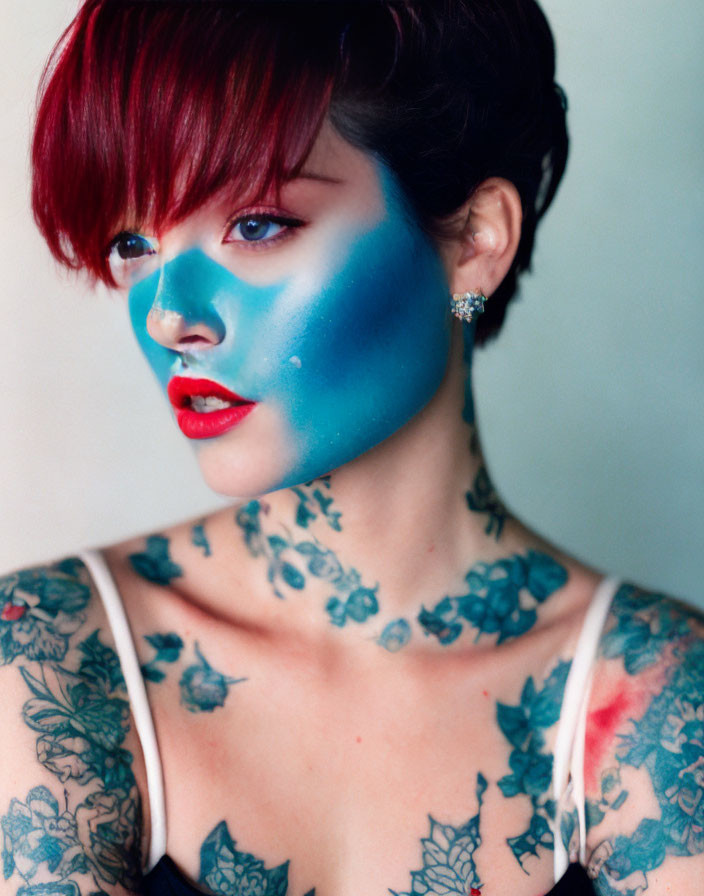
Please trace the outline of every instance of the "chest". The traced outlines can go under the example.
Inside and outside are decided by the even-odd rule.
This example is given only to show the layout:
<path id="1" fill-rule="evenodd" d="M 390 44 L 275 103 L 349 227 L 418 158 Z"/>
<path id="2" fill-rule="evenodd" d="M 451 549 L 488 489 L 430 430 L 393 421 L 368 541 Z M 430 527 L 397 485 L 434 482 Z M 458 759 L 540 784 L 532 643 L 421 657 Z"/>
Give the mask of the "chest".
<path id="1" fill-rule="evenodd" d="M 178 674 L 150 687 L 167 791 L 168 853 L 192 880 L 220 894 L 350 894 L 423 893 L 524 892 L 528 873 L 531 893 L 546 892 L 552 884 L 552 835 L 550 831 L 552 748 L 562 692 L 561 661 L 532 656 L 533 671 L 515 650 L 499 661 L 407 664 L 381 675 L 377 667 L 352 669 L 307 662 L 279 651 L 274 659 L 235 650 L 211 659 L 203 653 Z M 522 669 L 519 675 L 507 675 L 507 668 Z"/>

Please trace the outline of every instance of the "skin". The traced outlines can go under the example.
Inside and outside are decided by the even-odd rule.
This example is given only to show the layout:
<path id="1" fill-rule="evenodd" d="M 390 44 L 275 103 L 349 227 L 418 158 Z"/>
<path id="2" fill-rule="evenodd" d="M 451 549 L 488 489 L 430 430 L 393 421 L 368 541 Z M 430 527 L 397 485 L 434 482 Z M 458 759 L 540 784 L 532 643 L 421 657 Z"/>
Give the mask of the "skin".
<path id="1" fill-rule="evenodd" d="M 309 223 L 286 230 L 290 259 L 282 276 L 263 262 L 248 273 L 239 256 L 259 249 L 258 243 L 235 242 L 236 231 L 228 233 L 224 252 L 215 252 L 212 235 L 222 232 L 221 212 L 216 203 L 203 212 L 197 227 L 190 229 L 190 244 L 130 287 L 129 302 L 133 331 L 163 387 L 173 375 L 210 378 L 260 405 L 235 429 L 215 439 L 194 440 L 205 476 L 213 488 L 231 495 L 257 495 L 304 482 L 340 466 L 390 436 L 427 403 L 443 380 L 449 349 L 451 316 L 441 255 L 412 219 L 393 176 L 384 165 L 366 156 L 357 173 L 365 188 L 359 209 L 326 208 Z M 265 446 L 266 462 L 253 449 L 255 444 Z M 164 239 L 165 256 L 172 241 Z M 261 256 L 277 252 L 276 244 Z"/>
<path id="2" fill-rule="evenodd" d="M 110 547 L 104 552 L 126 607 L 154 714 L 168 797 L 168 852 L 183 875 L 210 892 L 286 894 L 544 893 L 552 886 L 551 763 L 564 686 L 582 621 L 600 575 L 536 536 L 510 515 L 490 482 L 479 444 L 469 378 L 473 330 L 432 311 L 428 331 L 431 395 L 418 387 L 426 358 L 419 344 L 407 358 L 410 415 L 360 456 L 328 462 L 288 487 L 260 494 L 261 483 L 286 482 L 306 433 L 301 418 L 272 403 L 269 415 L 196 449 L 206 480 L 231 496 L 257 495 L 216 513 Z M 126 705 L 105 614 L 84 569 L 75 562 L 25 571 L 0 581 L 3 717 L 13 745 L 0 789 L 5 842 L 5 892 L 41 896 L 43 883 L 59 884 L 61 893 L 132 892 L 149 835 L 149 818 L 141 838 L 134 818 L 146 792 L 140 749 Z M 598 894 L 663 894 L 672 881 L 686 895 L 703 873 L 698 824 L 700 721 L 704 692 L 697 670 L 702 628 L 697 615 L 662 596 L 627 597 L 617 600 L 605 627 L 596 679 L 611 683 L 592 695 L 592 732 L 598 732 L 587 777 L 591 804 L 588 861 Z M 161 278 L 187 260 L 225 284 L 230 308 L 245 283 L 258 297 L 329 255 L 330 271 L 343 271 L 348 249 L 386 220 L 416 232 L 388 211 L 392 192 L 378 161 L 345 143 L 326 127 L 305 166 L 310 176 L 286 187 L 284 211 L 309 223 L 281 241 L 257 250 L 222 241 L 227 222 L 242 211 L 217 199 L 159 238 L 159 250 L 125 274 L 136 334 L 184 363 L 208 364 L 225 343 L 227 317 L 207 295 L 192 296 L 193 314 L 151 314 Z M 432 246 L 445 296 L 481 286 L 490 297 L 511 263 L 520 231 L 520 202 L 512 184 L 492 178 L 458 211 L 455 238 Z M 83 705 L 47 706 L 74 675 L 92 689 L 98 724 L 87 725 Z M 116 851 L 101 850 L 98 836 L 113 829 L 133 832 Z M 117 765 L 97 761 L 106 733 Z M 656 830 L 664 849 L 644 848 L 644 832 Z M 339 448 L 354 446 L 342 413 Z M 318 414 L 338 412 L 313 396 L 310 407 Z M 402 328 L 404 306 L 385 309 Z M 358 359 L 350 353 L 338 361 L 353 373 Z M 422 306 L 421 295 L 409 295 L 411 316 Z M 314 325 L 301 314 L 302 341 Z M 570 842 L 568 810 L 561 826 Z"/>
<path id="3" fill-rule="evenodd" d="M 442 288 L 443 308 L 424 343 L 404 355 L 403 366 L 393 361 L 390 350 L 387 365 L 402 367 L 407 380 L 414 368 L 421 370 L 401 420 L 395 417 L 384 441 L 335 469 L 335 502 L 346 510 L 344 540 L 351 553 L 364 555 L 373 581 L 380 579 L 376 568 L 386 556 L 397 554 L 398 545 L 443 546 L 430 564 L 404 564 L 393 590 L 410 593 L 420 578 L 446 577 L 447 561 L 484 559 L 484 533 L 479 533 L 467 508 L 472 505 L 495 541 L 503 516 L 476 477 L 485 470 L 480 451 L 466 452 L 470 439 L 464 418 L 473 419 L 470 393 L 465 394 L 466 371 L 471 359 L 471 335 L 463 340 L 460 321 L 453 321 L 449 341 L 447 336 L 449 293 L 482 287 L 489 294 L 509 268 L 520 232 L 520 200 L 513 186 L 497 179 L 486 183 L 457 215 L 458 239 L 434 247 L 442 268 L 433 270 L 436 290 Z M 158 305 L 163 300 L 153 291 L 154 277 L 193 252 L 219 277 L 223 271 L 259 290 L 281 282 L 325 258 L 335 271 L 342 267 L 334 252 L 345 255 L 358 237 L 341 239 L 341 229 L 374 227 L 389 205 L 387 177 L 376 160 L 348 144 L 325 126 L 304 169 L 307 175 L 284 189 L 280 211 L 309 223 L 267 247 L 222 240 L 228 221 L 244 211 L 217 199 L 160 237 L 158 256 L 147 257 L 132 267 L 126 289 L 138 339 L 190 363 L 195 357 L 202 368 L 222 347 L 213 313 L 191 316 L 151 314 L 151 307 L 135 311 L 143 291 Z M 292 489 L 271 492 L 291 440 L 280 416 L 263 404 L 257 411 L 272 424 L 255 422 L 255 413 L 224 436 L 196 446 L 200 467 L 211 486 L 235 496 L 267 493 L 268 519 L 289 520 Z M 435 388 L 429 401 L 422 371 L 433 339 L 445 353 L 441 361 L 430 360 Z M 352 444 L 361 425 L 344 408 L 339 425 Z M 386 417 L 403 401 L 393 387 L 379 401 Z M 405 312 L 394 296 L 391 329 L 404 331 Z M 436 302 L 401 289 L 411 302 Z M 355 383 L 357 361 L 346 359 L 351 379 Z M 399 227 L 398 206 L 388 211 Z M 312 474 L 320 477 L 328 472 L 325 463 Z M 418 270 L 401 251 L 412 275 Z M 382 232 L 382 247 L 387 250 L 391 242 Z M 388 378 L 383 368 L 377 368 L 383 385 Z M 302 321 L 304 337 L 310 325 Z M 407 482 L 412 469 L 416 482 Z M 423 520 L 415 508 L 424 507 Z"/>

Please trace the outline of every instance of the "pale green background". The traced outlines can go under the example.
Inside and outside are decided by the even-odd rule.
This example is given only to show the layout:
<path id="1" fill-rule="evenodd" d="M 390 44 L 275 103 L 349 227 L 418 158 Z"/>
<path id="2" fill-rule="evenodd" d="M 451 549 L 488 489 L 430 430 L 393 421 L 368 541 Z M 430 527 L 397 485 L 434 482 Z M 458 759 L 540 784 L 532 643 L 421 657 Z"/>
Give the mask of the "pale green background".
<path id="1" fill-rule="evenodd" d="M 704 204 L 704 4 L 699 0 L 592 1 L 552 0 L 544 4 L 558 39 L 559 77 L 569 96 L 573 149 L 565 183 L 539 237 L 534 269 L 499 341 L 476 359 L 477 402 L 487 456 L 497 484 L 516 513 L 547 536 L 597 566 L 704 603 L 702 580 L 704 545 L 704 317 L 702 231 Z M 43 58 L 75 7 L 75 0 L 3 0 L 0 56 L 2 227 L 0 266 L 2 277 L 0 377 L 4 394 L 0 419 L 0 570 L 156 528 L 219 503 L 201 482 L 196 465 L 132 341 L 121 302 L 76 286 L 56 269 L 31 225 L 27 204 L 26 149 L 32 95 Z"/>

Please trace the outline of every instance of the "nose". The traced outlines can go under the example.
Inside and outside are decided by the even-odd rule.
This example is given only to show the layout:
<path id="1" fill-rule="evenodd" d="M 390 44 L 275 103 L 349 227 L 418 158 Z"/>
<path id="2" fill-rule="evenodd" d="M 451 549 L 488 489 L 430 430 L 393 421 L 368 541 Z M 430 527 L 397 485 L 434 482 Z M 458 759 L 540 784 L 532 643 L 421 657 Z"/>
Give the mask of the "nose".
<path id="1" fill-rule="evenodd" d="M 182 351 L 205 348 L 219 344 L 224 336 L 202 320 L 195 320 L 191 322 L 179 311 L 154 304 L 147 315 L 146 329 L 152 339 L 167 348 L 177 351 Z"/>
<path id="2" fill-rule="evenodd" d="M 202 350 L 218 345 L 225 338 L 225 327 L 222 319 L 214 308 L 213 299 L 217 291 L 210 276 L 210 265 L 206 266 L 200 252 L 193 250 L 171 260 L 160 269 L 157 286 L 146 319 L 146 330 L 152 340 L 169 349 L 176 351 Z"/>

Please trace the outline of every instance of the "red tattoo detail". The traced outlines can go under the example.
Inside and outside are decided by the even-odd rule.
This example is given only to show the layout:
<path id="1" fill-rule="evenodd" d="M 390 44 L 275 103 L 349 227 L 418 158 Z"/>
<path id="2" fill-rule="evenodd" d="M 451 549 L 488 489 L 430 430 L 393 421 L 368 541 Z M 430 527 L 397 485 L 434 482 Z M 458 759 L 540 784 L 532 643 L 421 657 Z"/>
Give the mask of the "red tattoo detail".
<path id="1" fill-rule="evenodd" d="M 619 741 L 617 735 L 630 729 L 632 719 L 637 722 L 643 715 L 653 695 L 660 690 L 665 674 L 659 664 L 634 676 L 623 674 L 611 675 L 604 671 L 595 681 L 588 714 L 585 741 L 585 784 L 587 793 L 599 793 L 601 771 L 615 760 L 614 754 Z"/>
<path id="2" fill-rule="evenodd" d="M 585 782 L 587 790 L 593 792 L 597 790 L 599 785 L 599 775 L 603 760 L 610 750 L 614 743 L 617 730 L 626 719 L 631 703 L 630 695 L 624 690 L 616 694 L 609 703 L 589 711 L 585 741 Z"/>
<path id="3" fill-rule="evenodd" d="M 3 607 L 0 617 L 3 621 L 11 622 L 19 620 L 23 616 L 27 609 L 25 605 L 16 605 L 9 603 Z"/>

